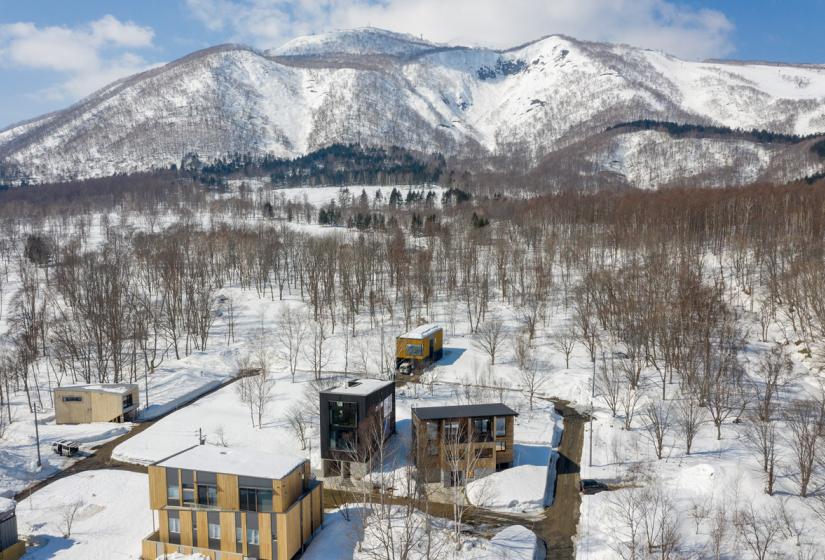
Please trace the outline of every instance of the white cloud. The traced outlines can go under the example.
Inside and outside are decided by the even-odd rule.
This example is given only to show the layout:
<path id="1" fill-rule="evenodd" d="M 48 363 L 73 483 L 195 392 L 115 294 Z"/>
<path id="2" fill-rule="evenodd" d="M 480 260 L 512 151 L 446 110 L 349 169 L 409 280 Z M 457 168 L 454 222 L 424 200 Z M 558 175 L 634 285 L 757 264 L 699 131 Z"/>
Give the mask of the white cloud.
<path id="1" fill-rule="evenodd" d="M 46 70 L 60 74 L 58 82 L 39 93 L 51 99 L 72 99 L 88 94 L 114 80 L 147 68 L 148 64 L 142 57 L 128 49 L 151 48 L 154 35 L 153 29 L 130 22 L 122 22 L 110 14 L 80 27 L 53 26 L 39 27 L 31 23 L 0 24 L 0 66 Z"/>
<path id="2" fill-rule="evenodd" d="M 626 43 L 642 47 L 660 49 L 685 58 L 696 59 L 726 56 L 734 50 L 730 39 L 734 26 L 721 11 L 706 9 L 696 9 L 676 4 L 668 0 L 187 0 L 187 5 L 194 16 L 212 30 L 228 32 L 233 40 L 264 47 L 274 47 L 297 35 L 369 25 L 423 36 L 434 41 L 503 47 L 509 47 L 553 33 L 567 34 L 580 39 Z"/>

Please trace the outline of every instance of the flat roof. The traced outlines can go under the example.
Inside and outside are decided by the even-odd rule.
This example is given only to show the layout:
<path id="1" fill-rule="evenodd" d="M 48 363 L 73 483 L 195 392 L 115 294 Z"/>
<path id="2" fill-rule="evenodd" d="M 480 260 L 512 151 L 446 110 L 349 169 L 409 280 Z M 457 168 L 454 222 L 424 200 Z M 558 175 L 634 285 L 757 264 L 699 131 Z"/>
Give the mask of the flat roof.
<path id="1" fill-rule="evenodd" d="M 388 386 L 394 384 L 394 381 L 390 381 L 375 379 L 357 379 L 348 382 L 343 385 L 321 391 L 322 394 L 339 394 L 358 396 L 365 396 L 371 394 Z"/>
<path id="2" fill-rule="evenodd" d="M 423 339 L 430 336 L 442 328 L 438 325 L 434 323 L 429 323 L 427 324 L 421 325 L 399 336 L 398 338 Z"/>
<path id="3" fill-rule="evenodd" d="M 16 504 L 14 500 L 8 498 L 0 497 L 0 519 L 4 519 L 11 516 L 15 510 Z"/>
<path id="4" fill-rule="evenodd" d="M 158 466 L 165 467 L 268 479 L 282 479 L 306 461 L 305 457 L 283 453 L 270 453 L 248 448 L 230 448 L 205 444 L 181 452 L 159 463 Z"/>
<path id="5" fill-rule="evenodd" d="M 518 413 L 502 403 L 487 403 L 485 404 L 457 405 L 446 406 L 418 407 L 412 409 L 412 413 L 421 420 L 434 420 L 454 418 L 491 416 L 518 416 Z"/>
<path id="6" fill-rule="evenodd" d="M 55 388 L 54 389 L 55 392 L 65 390 L 71 391 L 90 392 L 121 394 L 126 394 L 138 388 L 138 384 L 80 384 L 76 385 L 67 385 Z"/>

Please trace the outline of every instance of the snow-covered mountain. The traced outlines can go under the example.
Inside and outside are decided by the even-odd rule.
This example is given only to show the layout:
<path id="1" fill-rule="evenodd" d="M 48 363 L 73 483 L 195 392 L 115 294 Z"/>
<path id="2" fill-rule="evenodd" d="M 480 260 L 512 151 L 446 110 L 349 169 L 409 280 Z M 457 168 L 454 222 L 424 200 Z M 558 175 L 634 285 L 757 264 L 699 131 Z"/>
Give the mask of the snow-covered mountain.
<path id="1" fill-rule="evenodd" d="M 825 66 L 684 61 L 660 52 L 551 36 L 504 51 L 437 44 L 415 37 L 374 29 L 360 29 L 300 38 L 265 53 L 233 44 L 203 50 L 158 68 L 113 83 L 71 107 L 0 131 L 0 179 L 37 182 L 108 175 L 169 166 L 191 152 L 206 160 L 235 152 L 297 156 L 334 142 L 392 145 L 459 156 L 516 156 L 552 178 L 554 168 L 563 171 L 555 180 L 608 177 L 621 183 L 652 187 L 694 178 L 708 184 L 738 183 L 765 178 L 791 179 L 822 170 L 823 162 L 808 152 L 741 138 L 674 138 L 663 132 L 608 128 L 639 119 L 766 130 L 797 136 L 825 132 Z"/>

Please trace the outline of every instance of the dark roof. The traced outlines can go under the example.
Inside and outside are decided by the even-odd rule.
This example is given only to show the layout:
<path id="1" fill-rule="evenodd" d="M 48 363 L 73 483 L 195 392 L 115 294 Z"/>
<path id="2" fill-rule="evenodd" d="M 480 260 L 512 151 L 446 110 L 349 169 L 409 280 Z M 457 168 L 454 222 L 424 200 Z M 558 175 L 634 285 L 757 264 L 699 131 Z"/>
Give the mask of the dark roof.
<path id="1" fill-rule="evenodd" d="M 421 420 L 435 420 L 453 418 L 492 416 L 518 416 L 518 413 L 502 403 L 488 403 L 484 404 L 459 405 L 449 406 L 423 407 L 413 408 L 412 413 Z"/>

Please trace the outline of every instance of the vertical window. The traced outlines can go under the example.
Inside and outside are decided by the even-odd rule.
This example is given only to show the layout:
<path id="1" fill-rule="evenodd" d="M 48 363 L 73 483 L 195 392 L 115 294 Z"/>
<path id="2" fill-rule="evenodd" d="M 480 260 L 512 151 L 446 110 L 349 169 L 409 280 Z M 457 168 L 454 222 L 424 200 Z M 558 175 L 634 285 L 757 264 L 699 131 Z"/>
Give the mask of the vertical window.
<path id="1" fill-rule="evenodd" d="M 330 448 L 334 450 L 343 451 L 354 451 L 356 448 L 356 430 L 358 423 L 357 403 L 344 402 L 340 401 L 331 401 L 328 406 L 329 418 L 329 426 Z"/>
<path id="2" fill-rule="evenodd" d="M 219 540 L 221 537 L 220 525 L 217 523 L 211 523 L 211 521 L 208 525 L 208 533 L 209 539 Z"/>
<path id="3" fill-rule="evenodd" d="M 130 392 L 130 394 L 124 395 L 122 401 L 122 407 L 124 410 L 132 406 L 133 406 L 133 396 Z"/>
<path id="4" fill-rule="evenodd" d="M 495 422 L 495 433 L 496 437 L 504 437 L 506 434 L 506 417 L 496 417 Z"/>
<path id="5" fill-rule="evenodd" d="M 173 502 L 177 502 L 179 505 L 180 495 L 180 490 L 176 480 L 167 483 L 167 497 L 168 501 Z"/>
<path id="6" fill-rule="evenodd" d="M 259 545 L 259 533 L 258 529 L 247 528 L 247 545 Z"/>
<path id="7" fill-rule="evenodd" d="M 173 534 L 180 534 L 180 519 L 175 517 L 169 517 L 168 522 L 169 532 Z"/>
<path id="8" fill-rule="evenodd" d="M 197 488 L 198 504 L 203 506 L 214 507 L 217 505 L 217 489 L 215 486 L 198 484 Z"/>
<path id="9" fill-rule="evenodd" d="M 506 442 L 502 440 L 500 440 L 495 442 L 495 450 L 498 452 L 502 452 L 506 450 Z"/>
<path id="10" fill-rule="evenodd" d="M 243 540 L 243 532 L 242 527 L 238 526 L 236 526 L 236 540 L 239 545 L 242 544 Z"/>

